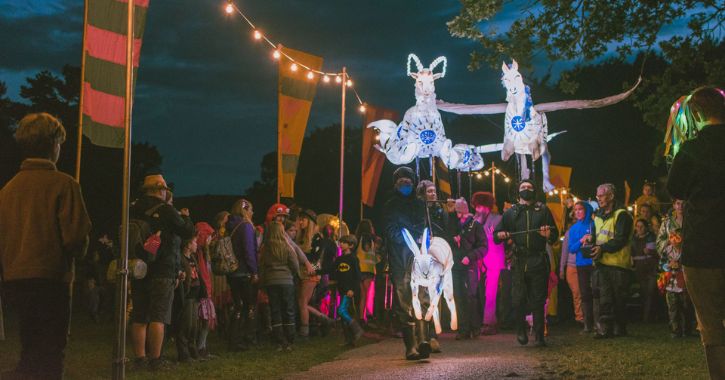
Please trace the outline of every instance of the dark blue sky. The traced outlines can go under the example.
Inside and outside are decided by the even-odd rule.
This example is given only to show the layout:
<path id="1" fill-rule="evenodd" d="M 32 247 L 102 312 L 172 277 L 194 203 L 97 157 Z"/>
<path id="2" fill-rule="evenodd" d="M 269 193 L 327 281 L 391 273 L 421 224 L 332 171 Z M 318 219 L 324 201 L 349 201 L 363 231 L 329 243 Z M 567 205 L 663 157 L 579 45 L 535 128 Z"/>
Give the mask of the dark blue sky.
<path id="1" fill-rule="evenodd" d="M 169 181 L 175 182 L 178 195 L 205 194 L 239 194 L 259 176 L 259 164 L 263 154 L 276 149 L 277 86 L 277 67 L 266 46 L 253 40 L 250 29 L 238 16 L 230 17 L 223 12 L 223 0 L 151 0 L 142 52 L 134 109 L 134 139 L 157 145 L 164 158 L 163 169 Z M 486 68 L 471 73 L 466 70 L 473 42 L 450 37 L 445 24 L 457 14 L 461 4 L 454 0 L 386 1 L 304 0 L 247 0 L 236 3 L 273 41 L 324 57 L 324 71 L 338 71 L 345 64 L 355 80 L 355 87 L 366 102 L 403 111 L 414 104 L 413 81 L 405 76 L 405 61 L 408 53 L 415 52 L 426 65 L 441 54 L 448 58 L 448 75 L 436 83 L 438 97 L 451 101 L 474 103 L 503 102 L 505 97 L 498 71 Z M 0 39 L 3 53 L 0 62 L 0 79 L 8 84 L 10 96 L 16 100 L 25 78 L 43 69 L 58 72 L 65 63 L 80 65 L 83 7 L 81 0 L 51 0 L 20 2 L 13 0 L 0 0 Z M 308 128 L 324 127 L 339 121 L 340 96 L 338 87 L 319 85 Z M 510 4 L 491 23 L 504 30 L 517 13 L 517 8 Z M 348 124 L 360 125 L 361 121 L 355 102 L 349 98 Z M 549 67 L 543 64 L 535 73 L 543 74 Z M 561 63 L 558 68 L 567 67 L 571 63 Z"/>

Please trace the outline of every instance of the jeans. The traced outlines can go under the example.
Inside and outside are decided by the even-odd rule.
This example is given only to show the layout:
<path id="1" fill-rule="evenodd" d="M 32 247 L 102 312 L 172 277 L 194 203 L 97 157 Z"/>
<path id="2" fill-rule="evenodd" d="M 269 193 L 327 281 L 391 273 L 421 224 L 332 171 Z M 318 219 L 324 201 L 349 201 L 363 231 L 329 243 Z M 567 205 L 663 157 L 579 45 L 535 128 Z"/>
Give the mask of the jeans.
<path id="1" fill-rule="evenodd" d="M 294 285 L 270 285 L 266 287 L 266 289 L 269 299 L 269 303 L 271 312 L 271 317 L 272 327 L 279 326 L 294 326 L 295 320 L 295 311 L 296 301 Z"/>
<path id="2" fill-rule="evenodd" d="M 44 379 L 62 379 L 63 370 L 64 350 L 66 346 L 70 312 L 70 291 L 69 284 L 56 280 L 42 279 L 27 279 L 23 280 L 9 281 L 3 284 L 8 303 L 18 314 L 19 328 L 21 347 L 20 361 L 17 367 L 17 372 Z"/>

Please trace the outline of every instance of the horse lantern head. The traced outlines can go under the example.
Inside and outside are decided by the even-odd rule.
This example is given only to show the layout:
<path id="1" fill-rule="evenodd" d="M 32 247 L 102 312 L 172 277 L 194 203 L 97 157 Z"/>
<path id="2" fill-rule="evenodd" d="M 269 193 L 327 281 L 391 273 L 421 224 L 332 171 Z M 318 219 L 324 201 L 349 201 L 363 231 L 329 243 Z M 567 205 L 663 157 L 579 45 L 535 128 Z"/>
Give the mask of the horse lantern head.
<path id="1" fill-rule="evenodd" d="M 445 76 L 447 63 L 447 59 L 443 56 L 438 57 L 432 62 L 428 68 L 424 68 L 419 59 L 415 54 L 409 54 L 407 64 L 407 75 L 415 79 L 415 95 L 417 100 L 426 100 L 431 98 L 435 99 L 435 88 L 434 81 Z M 443 64 L 442 71 L 439 73 L 433 73 L 433 70 L 441 63 Z M 411 61 L 415 61 L 417 72 L 411 72 Z"/>
<path id="2" fill-rule="evenodd" d="M 507 100 L 517 97 L 521 96 L 525 96 L 525 85 L 522 77 L 518 69 L 518 65 L 516 61 L 512 59 L 512 63 L 510 67 L 503 61 L 502 68 L 502 84 L 507 90 Z"/>
<path id="3" fill-rule="evenodd" d="M 430 272 L 432 261 L 428 251 L 430 243 L 429 234 L 429 230 L 426 228 L 423 233 L 422 242 L 420 248 L 418 246 L 415 240 L 407 229 L 402 229 L 403 236 L 406 243 L 409 248 L 414 254 L 415 264 L 420 271 L 425 274 Z"/>

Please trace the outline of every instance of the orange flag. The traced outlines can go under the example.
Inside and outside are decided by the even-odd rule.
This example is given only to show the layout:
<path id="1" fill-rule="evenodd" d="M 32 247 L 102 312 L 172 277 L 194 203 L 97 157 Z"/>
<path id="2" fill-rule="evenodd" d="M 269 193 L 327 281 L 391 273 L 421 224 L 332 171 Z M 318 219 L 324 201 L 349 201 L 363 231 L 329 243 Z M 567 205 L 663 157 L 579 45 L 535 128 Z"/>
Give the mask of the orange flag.
<path id="1" fill-rule="evenodd" d="M 380 175 L 385 161 L 385 155 L 374 147 L 378 143 L 374 129 L 365 127 L 371 122 L 382 119 L 387 119 L 398 123 L 399 115 L 396 111 L 371 106 L 367 106 L 365 114 L 365 122 L 363 126 L 362 161 L 362 178 L 361 199 L 362 203 L 370 207 L 374 207 L 375 198 L 379 182 Z"/>

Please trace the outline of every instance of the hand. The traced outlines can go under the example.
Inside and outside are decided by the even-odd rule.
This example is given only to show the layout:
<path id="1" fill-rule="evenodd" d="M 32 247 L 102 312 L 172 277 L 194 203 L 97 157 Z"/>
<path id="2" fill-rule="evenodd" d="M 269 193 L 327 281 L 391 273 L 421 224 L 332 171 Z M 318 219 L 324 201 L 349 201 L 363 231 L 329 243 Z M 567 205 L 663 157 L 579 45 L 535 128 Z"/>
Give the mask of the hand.
<path id="1" fill-rule="evenodd" d="M 460 235 L 456 235 L 455 237 L 454 235 L 454 240 L 458 248 L 459 247 L 460 249 L 460 243 L 461 239 Z"/>
<path id="2" fill-rule="evenodd" d="M 450 199 L 447 199 L 446 208 L 448 213 L 452 213 L 455 212 L 455 201 L 456 200 L 448 198 Z"/>
<path id="3" fill-rule="evenodd" d="M 346 297 L 353 298 L 354 294 L 355 293 L 351 290 L 348 290 L 346 294 L 348 296 Z"/>
<path id="4" fill-rule="evenodd" d="M 503 231 L 501 231 L 497 233 L 497 236 L 499 240 L 505 240 L 509 238 L 510 236 L 509 232 Z"/>
<path id="5" fill-rule="evenodd" d="M 593 246 L 591 250 L 591 258 L 596 260 L 600 255 L 602 253 L 601 251 L 601 247 L 599 246 Z"/>
<path id="6" fill-rule="evenodd" d="M 542 237 L 549 238 L 551 234 L 551 227 L 547 225 L 540 227 L 539 233 Z"/>
<path id="7" fill-rule="evenodd" d="M 251 283 L 253 284 L 257 284 L 259 282 L 259 278 L 257 274 L 253 274 L 251 277 Z"/>
<path id="8" fill-rule="evenodd" d="M 180 211 L 180 215 L 189 217 L 190 215 L 189 209 L 187 208 L 182 208 Z"/>
<path id="9" fill-rule="evenodd" d="M 306 268 L 307 271 L 309 275 L 314 275 L 317 273 L 312 265 L 313 264 L 307 263 Z"/>
<path id="10" fill-rule="evenodd" d="M 468 257 L 466 255 L 461 261 L 462 264 L 465 265 L 469 265 L 470 261 Z"/>
<path id="11" fill-rule="evenodd" d="M 580 240 L 580 242 L 581 244 L 585 244 L 591 240 L 591 235 L 589 234 L 585 234 Z"/>

